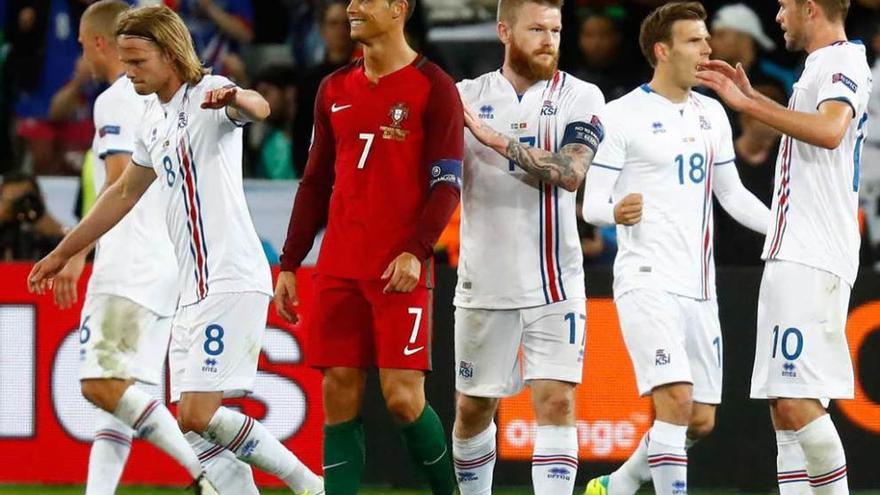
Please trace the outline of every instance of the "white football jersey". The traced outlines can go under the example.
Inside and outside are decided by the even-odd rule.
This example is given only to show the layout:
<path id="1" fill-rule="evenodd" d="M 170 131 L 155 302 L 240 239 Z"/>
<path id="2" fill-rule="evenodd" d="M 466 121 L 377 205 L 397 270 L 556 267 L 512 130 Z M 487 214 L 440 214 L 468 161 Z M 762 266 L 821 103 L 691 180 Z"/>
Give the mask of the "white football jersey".
<path id="1" fill-rule="evenodd" d="M 138 130 L 133 160 L 136 164 L 154 168 L 166 207 L 165 216 L 179 265 L 180 305 L 190 305 L 203 299 L 209 294 L 256 291 L 272 296 L 269 265 L 252 222 L 243 191 L 242 168 L 242 122 L 232 122 L 225 109 L 213 110 L 199 108 L 207 90 L 233 85 L 226 77 L 207 75 L 196 85 L 183 85 L 168 103 L 164 104 L 155 99 L 148 103 L 142 126 Z"/>
<path id="2" fill-rule="evenodd" d="M 461 246 L 456 293 L 453 304 L 465 308 L 506 309 L 531 307 L 585 297 L 582 251 L 576 224 L 576 194 L 539 181 L 490 148 L 481 144 L 466 130 L 461 207 Z M 561 71 L 551 80 L 538 82 L 519 97 L 511 84 L 499 70 L 457 84 L 464 102 L 478 113 L 483 122 L 502 133 L 517 138 L 528 145 L 555 152 L 569 142 L 581 142 L 595 149 L 602 137 L 602 125 L 599 117 L 604 108 L 604 97 L 598 88 Z"/>
<path id="3" fill-rule="evenodd" d="M 614 293 L 616 298 L 635 288 L 653 288 L 700 300 L 715 299 L 715 273 L 713 251 L 713 167 L 734 167 L 734 154 L 730 125 L 723 107 L 716 100 L 692 91 L 685 103 L 674 103 L 653 91 L 647 84 L 608 104 L 606 110 L 606 136 L 591 166 L 619 171 L 610 200 L 614 205 L 629 193 L 642 193 L 643 213 L 640 222 L 632 226 L 617 225 L 618 249 L 614 265 Z M 590 176 L 588 172 L 586 194 L 591 194 Z"/>
<path id="4" fill-rule="evenodd" d="M 863 44 L 839 42 L 812 52 L 807 58 L 804 71 L 796 84 L 788 106 L 798 112 L 815 113 L 820 104 L 831 99 L 848 103 L 853 108 L 853 119 L 839 146 L 831 151 L 784 136 L 778 154 L 771 223 L 762 257 L 766 260 L 776 259 L 796 262 L 836 274 L 852 286 L 858 270 L 860 238 L 858 216 L 859 165 L 868 117 L 867 107 L 872 85 L 872 77 Z"/>
<path id="5" fill-rule="evenodd" d="M 174 313 L 178 299 L 177 280 L 177 261 L 164 219 L 156 213 L 164 208 L 158 184 L 154 183 L 130 212 L 115 226 L 98 240 L 92 274 L 88 284 L 88 294 L 111 294 L 127 298 L 161 316 L 169 316 Z M 102 188 L 106 180 L 105 157 L 119 153 L 130 155 L 134 152 L 135 132 L 141 122 L 147 102 L 156 98 L 137 95 L 129 79 L 121 77 L 96 98 L 93 115 L 96 132 L 92 144 L 94 164 L 93 180 L 96 188 Z"/>

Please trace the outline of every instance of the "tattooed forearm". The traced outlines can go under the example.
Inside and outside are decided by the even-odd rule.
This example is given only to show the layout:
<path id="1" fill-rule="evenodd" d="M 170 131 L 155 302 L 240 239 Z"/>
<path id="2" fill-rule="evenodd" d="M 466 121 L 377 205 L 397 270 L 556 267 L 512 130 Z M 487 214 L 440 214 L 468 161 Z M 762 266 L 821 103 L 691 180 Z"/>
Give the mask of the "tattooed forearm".
<path id="1" fill-rule="evenodd" d="M 559 186 L 569 191 L 576 191 L 583 182 L 588 168 L 593 158 L 593 151 L 585 145 L 577 143 L 568 144 L 555 153 L 537 148 L 527 146 L 511 138 L 507 146 L 506 153 L 507 157 L 523 170 L 544 182 Z"/>

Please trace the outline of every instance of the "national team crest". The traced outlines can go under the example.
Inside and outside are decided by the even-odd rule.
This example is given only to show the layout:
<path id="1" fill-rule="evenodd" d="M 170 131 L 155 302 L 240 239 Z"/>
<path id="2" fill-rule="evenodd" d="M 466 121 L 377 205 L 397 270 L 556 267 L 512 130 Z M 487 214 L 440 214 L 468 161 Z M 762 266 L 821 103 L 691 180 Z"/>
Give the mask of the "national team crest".
<path id="1" fill-rule="evenodd" d="M 404 103 L 398 103 L 390 108 L 389 115 L 392 120 L 392 127 L 399 128 L 402 121 L 406 119 L 409 113 L 408 106 Z"/>
<path id="2" fill-rule="evenodd" d="M 410 130 L 401 129 L 402 124 L 407 118 L 409 115 L 409 109 L 407 103 L 401 102 L 393 105 L 389 110 L 388 114 L 391 119 L 391 122 L 390 126 L 380 126 L 380 128 L 383 132 L 382 139 L 389 139 L 399 141 L 404 141 Z"/>

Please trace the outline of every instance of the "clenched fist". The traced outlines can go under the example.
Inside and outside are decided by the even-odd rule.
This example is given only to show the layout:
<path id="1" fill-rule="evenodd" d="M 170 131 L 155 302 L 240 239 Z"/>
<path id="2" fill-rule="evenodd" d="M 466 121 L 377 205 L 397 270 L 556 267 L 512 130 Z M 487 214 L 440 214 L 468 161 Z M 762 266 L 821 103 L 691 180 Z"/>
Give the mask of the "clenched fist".
<path id="1" fill-rule="evenodd" d="M 623 198 L 614 206 L 614 219 L 617 224 L 628 225 L 635 225 L 641 220 L 643 207 L 642 196 L 640 193 L 630 193 Z"/>

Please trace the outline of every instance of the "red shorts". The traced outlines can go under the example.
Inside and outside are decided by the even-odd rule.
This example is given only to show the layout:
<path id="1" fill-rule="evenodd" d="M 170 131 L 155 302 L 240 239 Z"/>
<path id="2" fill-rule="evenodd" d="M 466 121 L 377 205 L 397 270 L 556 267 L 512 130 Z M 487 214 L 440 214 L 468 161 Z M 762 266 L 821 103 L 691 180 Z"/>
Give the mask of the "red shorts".
<path id="1" fill-rule="evenodd" d="M 410 293 L 395 292 L 384 294 L 383 289 L 388 283 L 383 280 L 364 280 L 344 279 L 316 273 L 314 293 L 314 309 L 310 318 L 307 363 L 316 368 L 338 367 L 431 370 L 432 318 L 432 292 L 426 285 L 421 283 Z"/>

